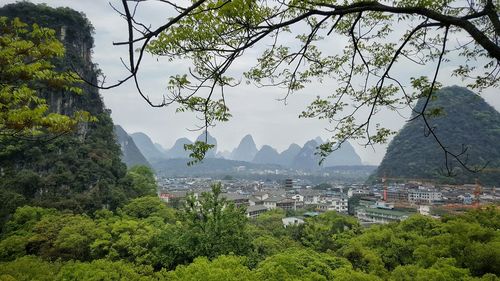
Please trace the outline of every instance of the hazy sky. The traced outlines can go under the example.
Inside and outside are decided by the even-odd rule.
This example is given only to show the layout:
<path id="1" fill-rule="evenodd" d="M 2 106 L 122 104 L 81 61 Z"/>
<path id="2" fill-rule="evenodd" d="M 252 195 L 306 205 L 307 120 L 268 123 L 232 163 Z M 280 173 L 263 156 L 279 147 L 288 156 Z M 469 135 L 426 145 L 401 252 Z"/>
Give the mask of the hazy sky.
<path id="1" fill-rule="evenodd" d="M 281 151 L 287 148 L 292 142 L 302 145 L 308 140 L 321 136 L 324 140 L 330 136 L 327 130 L 329 123 L 318 120 L 299 119 L 297 115 L 318 95 L 327 95 L 335 86 L 332 81 L 326 81 L 322 84 L 315 83 L 289 97 L 286 105 L 277 99 L 284 97 L 284 90 L 276 88 L 259 88 L 243 83 L 239 87 L 226 89 L 226 100 L 233 116 L 229 123 L 220 124 L 209 132 L 217 139 L 219 150 L 232 150 L 245 134 L 251 134 L 259 147 L 267 143 Z M 106 106 L 112 110 L 112 117 L 115 123 L 121 125 L 128 133 L 143 132 L 166 148 L 171 147 L 177 138 L 187 137 L 193 141 L 200 132 L 189 130 L 195 128 L 198 121 L 192 113 L 175 113 L 175 108 L 152 108 L 140 97 L 131 83 L 127 83 L 119 87 L 101 92 Z M 120 61 L 120 57 L 127 58 L 127 47 L 114 47 L 111 42 L 126 41 L 126 23 L 110 6 L 106 0 L 47 0 L 45 1 L 30 1 L 36 3 L 46 3 L 53 7 L 66 6 L 85 13 L 95 28 L 95 45 L 93 59 L 107 76 L 106 81 L 113 83 L 127 74 Z M 152 100 L 160 101 L 162 96 L 166 91 L 166 82 L 169 76 L 189 67 L 188 62 L 172 63 L 154 58 L 148 55 L 148 59 L 142 65 L 141 85 Z M 149 22 L 156 24 L 166 20 L 169 15 L 165 10 L 163 4 L 151 1 L 141 6 L 140 16 L 146 17 Z M 385 145 L 367 149 L 353 141 L 352 143 L 364 162 L 368 164 L 378 164 L 385 154 Z M 378 119 L 392 129 L 400 129 L 404 124 L 404 118 L 394 113 L 382 113 Z M 236 65 L 234 71 L 243 71 L 253 64 L 253 59 L 258 55 L 258 50 L 250 52 Z M 430 69 L 406 68 L 398 65 L 397 73 L 410 76 L 431 71 Z M 500 99 L 495 91 L 489 91 L 482 96 L 499 111 Z M 452 80 L 445 64 L 440 79 L 447 85 L 462 85 L 460 81 Z M 338 38 L 328 38 L 324 44 L 333 48 L 339 48 Z M 112 0 L 111 3 L 121 9 L 121 1 Z M 1 5 L 17 1 L 0 0 Z"/>

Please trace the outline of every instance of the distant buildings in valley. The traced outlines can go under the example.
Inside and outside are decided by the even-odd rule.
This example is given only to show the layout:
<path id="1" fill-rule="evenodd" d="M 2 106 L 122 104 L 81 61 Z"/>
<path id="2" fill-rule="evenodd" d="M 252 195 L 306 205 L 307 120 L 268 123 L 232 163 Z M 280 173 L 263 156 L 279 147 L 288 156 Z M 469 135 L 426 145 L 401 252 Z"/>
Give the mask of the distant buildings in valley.
<path id="1" fill-rule="evenodd" d="M 238 207 L 245 208 L 247 217 L 255 218 L 268 210 L 281 209 L 296 216 L 298 211 L 304 213 L 334 211 L 355 216 L 359 219 L 362 224 L 381 223 L 386 223 L 403 220 L 416 213 L 435 216 L 458 208 L 466 209 L 475 207 L 478 202 L 483 204 L 500 202 L 498 188 L 482 188 L 480 194 L 476 185 L 450 186 L 437 186 L 414 183 L 398 184 L 393 184 L 384 187 L 379 184 L 370 185 L 356 184 L 332 184 L 326 189 L 316 189 L 299 179 L 285 179 L 279 182 L 275 182 L 234 179 L 229 176 L 227 180 L 222 180 L 224 192 L 221 196 Z M 163 180 L 163 187 L 159 192 L 159 197 L 170 205 L 176 207 L 181 207 L 188 193 L 192 192 L 195 197 L 210 191 L 210 185 L 215 181 L 210 178 L 172 178 Z M 302 224 L 302 217 L 299 215 L 297 222 Z M 290 221 L 283 221 L 284 226 L 289 225 Z M 386 201 L 384 201 L 384 188 Z"/>

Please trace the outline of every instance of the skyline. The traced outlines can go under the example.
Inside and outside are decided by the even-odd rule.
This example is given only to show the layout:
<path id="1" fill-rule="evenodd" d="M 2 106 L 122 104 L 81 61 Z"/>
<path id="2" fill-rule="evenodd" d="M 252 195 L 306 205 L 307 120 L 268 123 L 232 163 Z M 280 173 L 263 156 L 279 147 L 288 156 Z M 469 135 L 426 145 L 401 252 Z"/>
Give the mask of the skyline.
<path id="1" fill-rule="evenodd" d="M 228 89 L 227 101 L 233 117 L 229 122 L 220 124 L 208 131 L 218 140 L 218 151 L 232 151 L 246 134 L 251 134 L 259 148 L 266 143 L 281 152 L 292 143 L 302 146 L 305 142 L 318 136 L 326 140 L 329 135 L 327 131 L 328 123 L 318 119 L 299 119 L 297 115 L 318 95 L 327 95 L 336 85 L 331 81 L 325 81 L 321 84 L 315 82 L 305 89 L 289 97 L 285 106 L 283 102 L 277 100 L 284 97 L 284 90 L 277 88 L 260 88 L 242 83 L 238 87 Z M 197 120 L 192 113 L 175 113 L 175 107 L 161 108 L 152 108 L 141 98 L 131 83 L 128 82 L 119 87 L 100 91 L 107 108 L 111 109 L 114 123 L 120 125 L 129 133 L 142 132 L 148 135 L 153 141 L 161 144 L 165 149 L 169 149 L 177 139 L 184 137 L 194 140 L 201 132 L 189 130 L 195 128 Z M 126 58 L 127 54 L 126 48 L 113 46 L 112 42 L 123 41 L 127 36 L 125 22 L 106 2 L 102 1 L 91 5 L 84 1 L 53 0 L 46 4 L 53 7 L 67 6 L 78 11 L 84 12 L 95 28 L 95 46 L 93 50 L 93 62 L 98 64 L 111 84 L 125 76 L 126 72 L 120 61 L 120 57 Z M 189 62 L 169 63 L 162 59 L 157 62 L 155 57 L 147 55 L 148 59 L 142 66 L 144 72 L 141 78 L 141 84 L 153 100 L 159 101 L 166 90 L 166 81 L 169 76 L 189 68 Z M 354 148 L 365 164 L 378 164 L 384 156 L 386 145 L 375 145 L 375 151 L 370 147 L 364 148 L 359 142 L 350 141 Z M 166 16 L 156 6 L 162 3 L 149 3 L 140 9 L 140 16 L 146 16 L 150 22 L 161 22 Z M 394 112 L 382 112 L 378 118 L 389 128 L 395 130 L 402 128 L 405 119 Z M 254 50 L 246 55 L 234 71 L 241 71 L 249 68 L 259 50 Z M 499 110 L 500 106 L 500 99 L 495 97 L 494 91 L 490 90 L 483 95 L 487 102 Z M 464 86 L 457 79 L 443 74 L 440 79 L 445 86 L 457 85 Z M 411 76 L 427 70 L 423 69 L 405 69 L 401 66 L 399 70 Z M 327 38 L 324 44 L 336 45 L 332 38 Z M 13 3 L 17 1 L 2 1 L 2 4 Z M 121 7 L 118 1 L 112 1 L 116 6 Z M 35 3 L 42 3 L 48 1 L 28 1 Z M 408 116 L 409 109 L 401 113 Z"/>

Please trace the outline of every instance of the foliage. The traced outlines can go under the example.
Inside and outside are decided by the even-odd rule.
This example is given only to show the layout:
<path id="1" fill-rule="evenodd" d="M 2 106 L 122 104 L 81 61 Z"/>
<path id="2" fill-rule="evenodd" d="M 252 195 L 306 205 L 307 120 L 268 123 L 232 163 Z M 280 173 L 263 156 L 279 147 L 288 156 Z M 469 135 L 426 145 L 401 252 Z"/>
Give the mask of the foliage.
<path id="1" fill-rule="evenodd" d="M 191 264 L 184 266 L 185 265 L 178 266 L 175 270 L 164 273 L 166 280 L 191 281 L 201 280 L 212 281 L 226 280 L 231 281 L 245 281 L 256 280 L 253 274 L 248 267 L 245 266 L 245 259 L 240 257 L 232 256 L 220 256 L 211 261 L 204 257 L 196 258 Z"/>
<path id="2" fill-rule="evenodd" d="M 187 223 L 186 226 L 190 236 L 187 239 L 188 246 L 195 251 L 196 256 L 202 256 L 213 257 L 218 255 L 231 253 L 238 254 L 244 254 L 248 251 L 249 245 L 249 240 L 245 231 L 246 223 L 247 220 L 243 208 L 238 208 L 232 203 L 227 201 L 221 194 L 221 184 L 217 183 L 212 186 L 212 192 L 206 193 L 202 193 L 198 200 L 193 196 L 188 196 L 183 214 L 182 215 Z"/>
<path id="3" fill-rule="evenodd" d="M 478 173 L 470 172 L 463 168 L 457 160 L 450 157 L 446 158 L 447 164 L 443 160 L 445 155 L 430 135 L 427 139 L 422 133 L 427 130 L 423 121 L 419 119 L 407 123 L 391 142 L 384 158 L 377 170 L 376 177 L 382 177 L 385 173 L 388 177 L 419 178 L 433 179 L 439 182 L 456 183 L 474 183 L 476 178 L 483 184 L 496 184 L 500 179 L 500 174 L 495 169 L 500 166 L 500 149 L 497 144 L 500 137 L 500 114 L 480 97 L 464 88 L 456 87 L 447 87 L 432 95 L 433 99 L 429 101 L 427 111 L 441 109 L 441 114 L 428 120 L 439 139 L 448 146 L 448 150 L 456 154 L 461 154 L 458 159 L 465 162 L 471 168 L 479 169 Z M 421 98 L 415 108 L 416 112 L 426 104 L 426 98 Z M 452 168 L 453 177 L 446 177 L 446 168 Z M 486 166 L 485 171 L 479 170 Z"/>
<path id="4" fill-rule="evenodd" d="M 26 204 L 70 210 L 81 213 L 91 214 L 96 210 L 104 208 L 113 210 L 125 204 L 128 199 L 147 194 L 154 194 L 150 171 L 134 170 L 126 178 L 126 168 L 120 159 L 121 151 L 115 139 L 110 112 L 105 109 L 98 90 L 74 78 L 74 71 L 78 72 L 85 81 L 96 82 L 99 71 L 91 61 L 92 35 L 93 28 L 84 15 L 68 8 L 55 9 L 44 5 L 37 5 L 27 2 L 14 3 L 0 8 L 2 38 L 1 67 L 2 93 L 6 94 L 13 90 L 23 89 L 24 98 L 29 98 L 29 104 L 20 108 L 29 110 L 22 115 L 27 118 L 18 120 L 30 120 L 30 110 L 34 110 L 44 118 L 49 118 L 55 132 L 67 131 L 69 127 L 75 127 L 75 120 L 57 116 L 82 116 L 83 111 L 97 118 L 78 123 L 75 130 L 53 139 L 37 138 L 28 140 L 24 138 L 0 137 L 0 183 L 1 197 L 7 199 L 10 204 L 2 204 L 0 212 L 0 228 L 16 207 Z M 32 119 L 40 124 L 33 123 L 29 130 L 50 131 L 50 128 L 43 128 L 40 120 Z M 15 108 L 8 108 L 7 114 L 17 114 Z M 26 102 L 19 98 L 19 106 Z M 59 124 L 59 118 L 63 118 L 63 124 Z M 19 21 L 29 23 L 29 27 Z M 15 57 L 16 52 L 22 52 Z"/>
<path id="5" fill-rule="evenodd" d="M 18 209 L 5 226 L 0 239 L 0 280 L 237 280 L 389 280 L 393 281 L 422 280 L 450 281 L 455 280 L 496 280 L 500 274 L 498 263 L 499 235 L 495 223 L 500 215 L 499 209 L 493 207 L 439 220 L 422 216 L 413 216 L 402 222 L 356 230 L 346 236 L 338 235 L 349 231 L 320 232 L 317 236 L 296 236 L 297 241 L 293 241 L 294 233 L 276 232 L 276 236 L 259 222 L 251 222 L 249 227 L 255 228 L 245 236 L 251 243 L 248 249 L 242 250 L 242 245 L 222 245 L 217 241 L 197 240 L 215 251 L 209 255 L 192 245 L 193 240 L 200 237 L 216 239 L 208 234 L 202 235 L 200 225 L 204 226 L 207 231 L 217 231 L 206 220 L 204 224 L 190 215 L 189 209 L 175 221 L 167 220 L 162 216 L 164 208 L 153 208 L 148 216 L 143 212 L 145 203 L 158 204 L 150 196 L 135 200 L 117 211 L 99 210 L 92 217 L 49 209 L 26 206 Z M 305 226 L 315 230 L 322 221 L 333 229 L 342 229 L 347 222 L 344 217 L 334 213 L 327 213 L 315 220 L 306 220 Z M 206 207 L 215 205 L 217 186 L 212 193 L 197 210 L 205 209 L 209 217 L 214 210 L 225 211 Z M 318 252 L 315 247 L 329 235 L 335 246 Z M 229 241 L 239 241 L 224 234 L 220 234 Z M 238 219 L 239 213 L 231 213 Z M 271 218 L 278 214 L 271 212 Z M 174 212 L 167 208 L 167 213 Z"/>
<path id="6" fill-rule="evenodd" d="M 334 275 L 334 270 L 343 267 L 350 267 L 350 263 L 341 258 L 331 256 L 327 254 L 318 253 L 310 249 L 289 249 L 268 258 L 261 262 L 256 269 L 257 280 L 332 280 Z"/>
<path id="7" fill-rule="evenodd" d="M 303 245 L 322 252 L 329 250 L 336 250 L 343 246 L 349 238 L 359 233 L 360 229 L 359 223 L 355 218 L 340 214 L 334 211 L 330 211 L 314 217 L 306 219 L 307 223 L 300 227 L 299 238 Z"/>
<path id="8" fill-rule="evenodd" d="M 498 71 L 500 48 L 497 44 L 500 32 L 498 17 L 498 2 L 492 0 L 471 2 L 443 0 L 439 1 L 409 1 L 405 0 L 383 1 L 265 1 L 243 0 L 236 1 L 202 0 L 191 2 L 185 6 L 167 1 L 155 8 L 165 7 L 165 12 L 175 14 L 156 28 L 146 29 L 151 24 L 135 17 L 127 2 L 123 2 L 123 16 L 128 19 L 129 40 L 116 44 L 128 46 L 130 51 L 129 79 L 137 78 L 139 66 L 145 51 L 172 61 L 190 60 L 192 64 L 188 71 L 171 76 L 168 83 L 169 99 L 155 105 L 148 97 L 143 96 L 151 105 L 164 106 L 177 102 L 181 111 L 191 111 L 201 116 L 200 129 L 207 129 L 217 123 L 226 121 L 231 117 L 225 101 L 231 91 L 226 89 L 239 85 L 242 81 L 260 86 L 277 86 L 285 89 L 284 99 L 294 92 L 313 89 L 307 87 L 313 80 L 320 83 L 332 78 L 336 85 L 327 95 L 320 95 L 301 113 L 300 117 L 323 119 L 331 123 L 331 139 L 319 147 L 319 154 L 324 157 L 349 138 L 363 140 L 367 145 L 386 142 L 394 132 L 376 120 L 376 115 L 383 111 L 398 111 L 403 108 L 412 108 L 416 99 L 423 97 L 429 99 L 432 92 L 440 88 L 440 72 L 445 62 L 452 75 L 461 78 L 468 87 L 480 90 L 497 87 L 500 77 Z M 197 161 L 209 148 L 200 143 L 189 147 Z M 239 66 L 242 60 L 248 61 L 248 52 L 259 54 L 250 67 L 242 70 Z M 414 77 L 407 77 L 396 69 L 415 65 Z M 417 115 L 421 121 L 437 112 L 426 113 L 425 109 Z M 423 65 L 429 65 L 432 71 L 418 71 Z M 139 9 L 148 3 L 134 7 Z M 140 54 L 133 52 L 139 47 Z M 448 152 L 443 144 L 442 150 Z"/>
<path id="9" fill-rule="evenodd" d="M 139 219 L 145 219 L 149 218 L 156 217 L 160 218 L 166 222 L 172 223 L 176 221 L 176 215 L 174 210 L 168 207 L 156 196 L 148 196 L 146 197 L 140 197 L 132 200 L 126 205 L 121 209 L 124 214 L 131 217 Z"/>
<path id="10" fill-rule="evenodd" d="M 6 263 L 2 263 L 0 267 L 0 280 L 4 281 L 9 281 L 13 280 L 18 281 L 29 281 L 33 280 L 48 281 L 54 280 L 54 277 L 60 269 L 61 265 L 59 262 L 49 262 L 45 261 L 40 258 L 32 256 L 25 256 L 17 259 L 13 262 Z"/>
<path id="11" fill-rule="evenodd" d="M 135 166 L 130 168 L 127 172 L 126 179 L 131 181 L 133 190 L 137 197 L 149 195 L 157 195 L 157 185 L 154 173 L 150 167 L 140 165 L 142 166 Z"/>
<path id="12" fill-rule="evenodd" d="M 82 90 L 76 83 L 81 82 L 74 73 L 67 71 L 57 71 L 53 63 L 54 59 L 63 57 L 65 53 L 64 45 L 56 38 L 54 30 L 41 27 L 34 23 L 31 28 L 17 18 L 11 20 L 6 17 L 0 17 L 0 29 L 1 35 L 0 46 L 1 50 L 0 55 L 0 135 L 4 135 L 20 137 L 29 137 L 41 135 L 46 132 L 53 133 L 63 133 L 75 129 L 78 123 L 93 120 L 87 111 L 75 111 L 72 117 L 54 112 L 50 112 L 48 104 L 40 94 L 47 91 L 70 94 L 81 94 Z"/>

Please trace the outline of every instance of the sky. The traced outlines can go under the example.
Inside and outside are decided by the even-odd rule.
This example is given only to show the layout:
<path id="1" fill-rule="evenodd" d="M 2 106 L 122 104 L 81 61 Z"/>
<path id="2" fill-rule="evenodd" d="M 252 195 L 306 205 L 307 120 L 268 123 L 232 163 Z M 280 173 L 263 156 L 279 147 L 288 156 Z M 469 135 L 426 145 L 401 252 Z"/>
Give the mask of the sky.
<path id="1" fill-rule="evenodd" d="M 288 97 L 286 104 L 281 100 L 285 95 L 285 90 L 277 88 L 260 88 L 242 83 L 237 87 L 226 89 L 226 101 L 233 116 L 230 121 L 216 126 L 208 131 L 218 140 L 218 150 L 232 150 L 247 133 L 252 135 L 258 147 L 267 144 L 282 152 L 292 143 L 302 145 L 307 141 L 318 136 L 327 140 L 331 135 L 327 129 L 332 127 L 327 121 L 314 119 L 299 119 L 298 116 L 317 95 L 325 96 L 336 87 L 333 80 L 322 83 L 314 82 L 304 89 Z M 200 121 L 191 113 L 175 113 L 175 107 L 152 108 L 140 97 L 132 83 L 128 82 L 121 86 L 108 90 L 100 90 L 107 108 L 111 109 L 114 122 L 122 126 L 128 133 L 144 132 L 154 141 L 169 149 L 178 138 L 185 137 L 194 140 L 201 132 L 195 130 Z M 95 46 L 93 52 L 93 62 L 97 63 L 106 76 L 106 81 L 112 83 L 126 76 L 127 72 L 121 63 L 120 58 L 127 59 L 127 47 L 112 46 L 114 42 L 127 40 L 126 23 L 112 8 L 111 4 L 121 9 L 121 1 L 91 0 L 39 0 L 30 2 L 47 4 L 54 7 L 66 6 L 85 13 L 95 28 Z M 154 101 L 160 101 L 165 93 L 168 77 L 189 68 L 189 62 L 185 61 L 173 63 L 147 55 L 141 67 L 142 71 L 140 82 L 146 94 Z M 148 1 L 141 5 L 138 16 L 155 25 L 165 21 L 171 14 L 163 8 L 164 4 L 154 1 Z M 378 145 L 374 147 L 367 147 L 356 141 L 350 141 L 365 164 L 378 164 L 384 156 L 386 145 Z M 392 130 L 399 130 L 405 123 L 405 116 L 409 116 L 409 111 L 403 111 L 401 116 L 393 112 L 382 112 L 376 119 Z M 245 54 L 232 71 L 238 72 L 249 68 L 262 50 L 258 48 Z M 398 64 L 395 70 L 398 74 L 410 76 L 432 71 L 430 68 L 410 68 Z M 444 85 L 464 84 L 449 75 L 453 62 L 443 65 L 441 80 Z M 500 98 L 495 90 L 489 90 L 482 95 L 491 105 L 500 111 Z M 339 50 L 342 43 L 338 38 L 326 38 L 323 43 L 325 47 Z M 17 2 L 10 0 L 0 0 L 0 5 Z"/>

